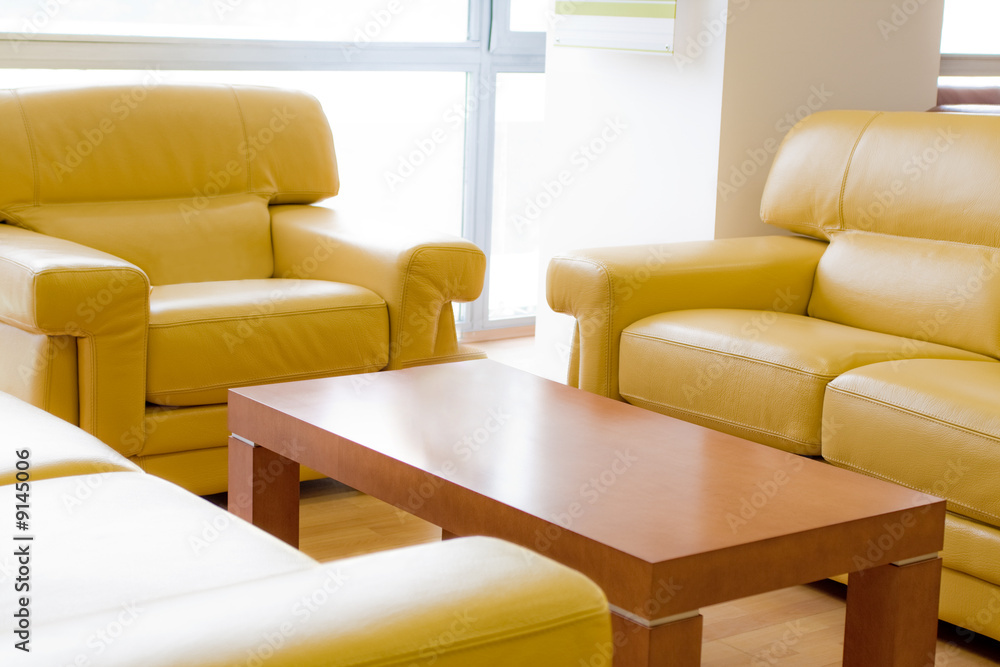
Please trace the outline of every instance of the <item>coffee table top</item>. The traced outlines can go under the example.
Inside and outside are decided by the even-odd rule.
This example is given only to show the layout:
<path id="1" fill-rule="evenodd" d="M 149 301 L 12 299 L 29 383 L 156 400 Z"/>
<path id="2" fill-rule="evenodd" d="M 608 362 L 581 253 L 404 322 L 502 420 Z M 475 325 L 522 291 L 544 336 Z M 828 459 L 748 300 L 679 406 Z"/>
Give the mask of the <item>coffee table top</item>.
<path id="1" fill-rule="evenodd" d="M 516 508 L 563 526 L 650 562 L 705 552 L 939 502 L 927 495 L 549 381 L 491 361 L 471 361 L 391 372 L 302 381 L 232 390 L 237 394 Z"/>
<path id="2" fill-rule="evenodd" d="M 340 458 L 352 457 L 356 444 L 392 463 L 381 475 L 396 475 L 389 468 L 423 471 L 452 487 L 470 490 L 466 504 L 482 496 L 559 527 L 559 531 L 605 545 L 627 559 L 609 556 L 608 571 L 632 561 L 651 565 L 654 579 L 662 564 L 671 564 L 669 573 L 680 573 L 697 558 L 697 568 L 747 568 L 746 576 L 754 577 L 753 568 L 794 548 L 804 564 L 804 582 L 858 569 L 856 556 L 873 565 L 938 552 L 943 538 L 944 500 L 572 388 L 490 361 L 483 360 L 236 389 L 230 391 L 230 423 L 237 434 L 281 451 L 268 441 L 287 437 L 290 423 L 298 425 L 291 438 L 323 439 L 325 473 L 336 477 Z M 866 540 L 880 537 L 888 534 L 875 551 L 865 551 Z M 365 477 L 340 478 L 364 491 Z M 841 544 L 850 544 L 850 551 L 834 556 Z M 316 468 L 318 459 L 295 457 Z M 537 548 L 526 535 L 517 540 Z"/>

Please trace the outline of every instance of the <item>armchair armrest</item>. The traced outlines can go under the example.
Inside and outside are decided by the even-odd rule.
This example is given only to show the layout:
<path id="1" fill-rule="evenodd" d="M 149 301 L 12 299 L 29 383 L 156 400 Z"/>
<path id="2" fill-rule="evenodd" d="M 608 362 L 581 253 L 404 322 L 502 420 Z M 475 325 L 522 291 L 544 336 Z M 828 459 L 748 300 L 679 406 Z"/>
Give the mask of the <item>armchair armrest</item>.
<path id="1" fill-rule="evenodd" d="M 551 259 L 547 274 L 547 301 L 554 311 L 571 315 L 576 319 L 569 371 L 569 384 L 592 392 L 622 400 L 618 390 L 619 341 L 622 330 L 638 320 L 661 312 L 700 308 L 771 310 L 805 314 L 816 268 L 827 243 L 799 237 L 769 236 L 711 241 L 582 250 Z"/>
<path id="2" fill-rule="evenodd" d="M 126 455 L 136 454 L 143 441 L 143 432 L 149 287 L 148 277 L 138 267 L 118 258 L 73 242 L 6 225 L 0 225 L 0 322 L 34 333 L 53 336 L 66 335 L 77 337 L 80 408 L 80 427 Z"/>
<path id="3" fill-rule="evenodd" d="M 611 636 L 608 604 L 599 588 L 579 573 L 519 547 L 490 538 L 476 537 L 413 547 L 358 557 L 226 587 L 127 605 L 131 612 L 124 621 L 122 607 L 50 624 L 35 622 L 39 643 L 16 665 L 69 665 L 94 633 L 119 623 L 128 627 L 103 647 L 100 663 L 108 667 L 186 665 L 190 667 L 245 664 L 279 667 L 381 667 L 415 665 L 498 667 L 574 667 L 610 652 Z"/>
<path id="4" fill-rule="evenodd" d="M 350 226 L 341 214 L 333 210 L 314 206 L 289 205 L 272 207 L 272 239 L 275 257 L 275 275 L 285 278 L 316 279 L 360 285 L 380 295 L 387 302 L 390 327 L 389 358 L 388 370 L 429 363 L 481 357 L 480 353 L 458 345 L 451 302 L 476 300 L 483 288 L 486 260 L 484 253 L 472 243 L 455 237 L 397 228 L 363 229 Z"/>

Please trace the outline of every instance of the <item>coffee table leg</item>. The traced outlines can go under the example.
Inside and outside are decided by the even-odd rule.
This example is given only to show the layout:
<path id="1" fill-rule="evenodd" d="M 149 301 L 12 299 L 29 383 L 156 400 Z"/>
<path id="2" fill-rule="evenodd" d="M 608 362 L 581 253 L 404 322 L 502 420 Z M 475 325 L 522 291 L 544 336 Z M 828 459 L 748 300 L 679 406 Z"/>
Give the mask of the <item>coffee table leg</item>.
<path id="1" fill-rule="evenodd" d="M 936 556 L 921 561 L 899 566 L 890 564 L 850 574 L 848 584 L 847 611 L 843 666 L 848 667 L 868 667 L 875 665 L 882 667 L 921 667 L 934 664 L 937 630 L 938 606 L 942 560 Z"/>
<path id="2" fill-rule="evenodd" d="M 611 613 L 614 650 L 613 667 L 692 667 L 700 664 L 701 656 L 703 617 L 699 614 L 652 628 L 645 627 L 615 613 Z"/>
<path id="3" fill-rule="evenodd" d="M 270 450 L 235 437 L 229 437 L 228 506 L 229 511 L 297 548 L 299 539 L 299 464 Z"/>

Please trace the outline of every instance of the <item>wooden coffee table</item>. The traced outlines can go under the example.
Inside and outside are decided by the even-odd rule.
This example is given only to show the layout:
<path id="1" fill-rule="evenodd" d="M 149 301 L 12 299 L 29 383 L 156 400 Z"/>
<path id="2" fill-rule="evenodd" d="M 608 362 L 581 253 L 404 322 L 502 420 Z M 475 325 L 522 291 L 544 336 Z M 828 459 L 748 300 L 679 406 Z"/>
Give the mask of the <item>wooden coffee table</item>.
<path id="1" fill-rule="evenodd" d="M 298 538 L 298 484 L 300 463 L 442 527 L 446 535 L 490 535 L 526 546 L 585 573 L 604 589 L 613 608 L 614 665 L 697 665 L 701 659 L 701 607 L 850 572 L 843 664 L 864 667 L 933 665 L 945 508 L 940 499 L 552 382 L 490 361 L 467 362 L 230 390 L 230 510 L 296 546 Z M 594 648 L 607 656 L 612 646 Z"/>

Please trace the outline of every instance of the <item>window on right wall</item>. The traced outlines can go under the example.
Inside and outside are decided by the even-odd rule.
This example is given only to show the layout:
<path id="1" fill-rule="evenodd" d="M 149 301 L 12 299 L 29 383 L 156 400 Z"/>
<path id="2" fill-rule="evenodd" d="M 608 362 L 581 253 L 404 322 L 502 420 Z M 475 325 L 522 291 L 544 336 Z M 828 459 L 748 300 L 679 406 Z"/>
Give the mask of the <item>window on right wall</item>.
<path id="1" fill-rule="evenodd" d="M 1000 86 L 1000 34 L 995 27 L 1000 23 L 1000 3 L 995 0 L 944 0 L 944 19 L 941 42 L 941 85 L 956 86 Z"/>
<path id="2" fill-rule="evenodd" d="M 996 0 L 944 0 L 944 24 L 941 31 L 941 76 L 938 80 L 938 87 L 977 88 L 997 88 L 1000 102 L 1000 34 L 995 27 L 1000 24 L 1000 3 Z"/>

